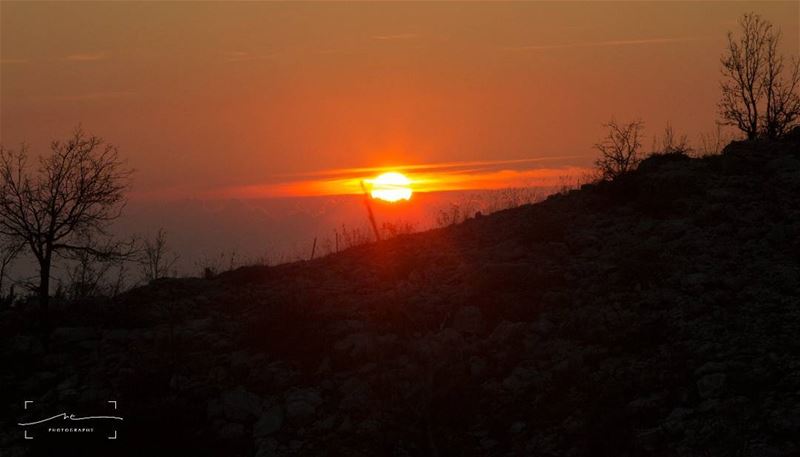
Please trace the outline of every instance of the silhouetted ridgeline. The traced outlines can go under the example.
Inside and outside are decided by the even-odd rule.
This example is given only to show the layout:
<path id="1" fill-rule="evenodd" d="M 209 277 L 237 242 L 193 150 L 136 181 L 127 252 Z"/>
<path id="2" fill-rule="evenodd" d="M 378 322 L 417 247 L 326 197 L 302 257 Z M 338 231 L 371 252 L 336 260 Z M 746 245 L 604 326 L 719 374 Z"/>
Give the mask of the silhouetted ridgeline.
<path id="1" fill-rule="evenodd" d="M 158 455 L 303 456 L 450 455 L 688 455 L 772 456 L 800 454 L 800 187 L 800 130 L 778 143 L 733 142 L 722 155 L 696 159 L 674 154 L 650 157 L 635 171 L 609 183 L 591 185 L 541 202 L 469 220 L 462 224 L 354 248 L 321 259 L 272 267 L 241 268 L 212 279 L 160 280 L 126 294 L 110 305 L 88 305 L 52 316 L 57 325 L 47 354 L 34 336 L 27 310 L 2 311 L 3 357 L 2 385 L 3 417 L 1 446 L 5 455 L 44 455 L 70 447 L 61 441 L 25 441 L 16 422 L 24 399 L 88 413 L 99 400 L 116 399 L 126 419 L 117 441 L 81 448 L 85 455 Z"/>

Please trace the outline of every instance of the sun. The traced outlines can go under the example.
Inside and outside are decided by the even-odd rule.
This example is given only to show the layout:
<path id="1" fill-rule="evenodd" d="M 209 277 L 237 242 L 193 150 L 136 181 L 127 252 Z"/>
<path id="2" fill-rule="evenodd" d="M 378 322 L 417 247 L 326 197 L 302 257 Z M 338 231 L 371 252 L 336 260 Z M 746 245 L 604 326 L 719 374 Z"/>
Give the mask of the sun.
<path id="1" fill-rule="evenodd" d="M 391 202 L 396 202 L 402 200 L 408 200 L 412 197 L 411 181 L 403 174 L 396 172 L 388 172 L 380 175 L 371 181 L 371 189 L 370 193 L 373 198 Z"/>

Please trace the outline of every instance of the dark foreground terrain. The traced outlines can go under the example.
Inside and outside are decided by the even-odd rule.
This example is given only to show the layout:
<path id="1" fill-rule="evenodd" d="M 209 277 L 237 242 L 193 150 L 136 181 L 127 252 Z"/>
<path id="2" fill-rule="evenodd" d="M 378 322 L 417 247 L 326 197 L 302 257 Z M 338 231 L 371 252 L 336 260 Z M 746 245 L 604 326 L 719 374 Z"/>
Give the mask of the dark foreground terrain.
<path id="1" fill-rule="evenodd" d="M 242 268 L 212 280 L 190 279 L 162 280 L 130 292 L 110 303 L 99 300 L 54 310 L 51 344 L 45 351 L 34 331 L 35 309 L 15 308 L 1 312 L 2 342 L 0 456 L 34 455 L 417 456 L 533 455 L 800 456 L 800 138 L 797 133 L 782 143 L 734 143 L 721 155 L 697 160 L 674 154 L 650 158 L 625 178 L 552 197 L 544 202 L 472 219 L 460 225 L 358 247 L 322 259 L 279 266 Z M 108 413 L 107 400 L 118 400 L 118 439 L 37 432 L 35 440 L 24 440 L 19 420 L 68 412 L 84 415 Z M 35 414 L 23 410 L 23 400 L 35 400 Z"/>

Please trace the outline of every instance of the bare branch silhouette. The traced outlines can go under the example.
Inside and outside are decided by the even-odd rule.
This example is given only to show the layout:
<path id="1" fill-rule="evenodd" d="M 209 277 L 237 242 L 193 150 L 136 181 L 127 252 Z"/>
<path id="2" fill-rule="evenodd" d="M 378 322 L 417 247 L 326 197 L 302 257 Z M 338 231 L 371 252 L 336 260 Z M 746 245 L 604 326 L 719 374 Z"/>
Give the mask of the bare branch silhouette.
<path id="1" fill-rule="evenodd" d="M 641 139 L 644 126 L 643 121 L 639 120 L 624 124 L 619 124 L 613 119 L 608 123 L 603 125 L 609 130 L 605 139 L 594 146 L 602 155 L 597 159 L 596 165 L 604 179 L 612 180 L 636 168 L 641 160 Z"/>
<path id="2" fill-rule="evenodd" d="M 784 79 L 784 57 L 777 50 L 781 35 L 780 31 L 774 30 L 772 24 L 754 13 L 747 13 L 739 21 L 741 36 L 735 37 L 733 33 L 728 33 L 728 48 L 721 59 L 723 79 L 721 83 L 722 97 L 719 103 L 719 111 L 724 123 L 736 127 L 744 133 L 748 139 L 754 139 L 761 136 L 772 139 L 781 137 L 795 125 L 800 115 L 800 96 L 796 93 L 800 83 L 800 60 L 794 59 L 789 79 Z"/>
<path id="3" fill-rule="evenodd" d="M 144 278 L 148 282 L 165 277 L 170 274 L 179 259 L 179 255 L 170 251 L 167 245 L 167 236 L 164 228 L 159 228 L 156 234 L 153 238 L 146 238 L 143 243 L 142 252 L 139 261 Z"/>
<path id="4" fill-rule="evenodd" d="M 119 217 L 125 205 L 125 194 L 131 172 L 119 158 L 117 148 L 104 142 L 100 137 L 86 135 L 79 126 L 67 141 L 52 141 L 50 154 L 41 155 L 38 168 L 32 171 L 28 163 L 28 152 L 25 144 L 16 152 L 0 146 L 0 233 L 25 244 L 39 263 L 39 300 L 43 311 L 48 307 L 51 268 L 54 255 L 68 256 L 72 253 L 84 253 L 95 257 L 108 258 L 130 255 L 131 250 L 125 250 L 123 245 L 116 243 L 96 243 L 97 236 L 108 237 L 108 225 Z"/>

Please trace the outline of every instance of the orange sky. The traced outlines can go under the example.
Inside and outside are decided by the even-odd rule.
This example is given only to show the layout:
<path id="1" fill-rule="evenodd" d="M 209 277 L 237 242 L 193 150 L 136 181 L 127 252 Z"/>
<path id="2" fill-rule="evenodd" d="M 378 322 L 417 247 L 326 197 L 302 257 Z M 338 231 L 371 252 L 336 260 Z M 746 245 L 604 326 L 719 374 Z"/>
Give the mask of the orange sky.
<path id="1" fill-rule="evenodd" d="M 50 139 L 67 134 L 77 123 L 115 143 L 137 171 L 134 188 L 139 196 L 266 196 L 349 192 L 360 171 L 371 173 L 389 165 L 410 169 L 427 190 L 512 185 L 575 173 L 593 161 L 592 145 L 603 135 L 601 124 L 614 115 L 619 119 L 644 118 L 650 136 L 669 122 L 694 141 L 701 132 L 713 130 L 718 96 L 719 57 L 725 45 L 725 35 L 742 13 L 756 10 L 784 31 L 784 52 L 798 55 L 798 4 L 794 2 L 708 2 L 414 3 L 110 2 L 16 3 L 0 2 L 0 138 L 9 146 L 26 140 L 35 150 L 47 147 Z"/>

